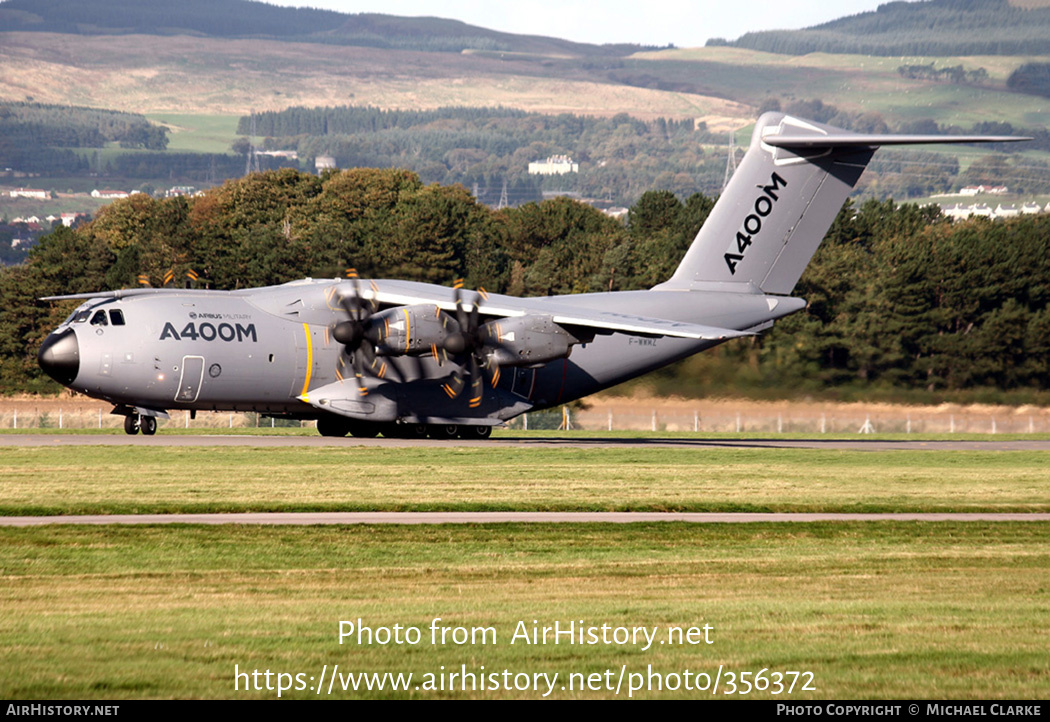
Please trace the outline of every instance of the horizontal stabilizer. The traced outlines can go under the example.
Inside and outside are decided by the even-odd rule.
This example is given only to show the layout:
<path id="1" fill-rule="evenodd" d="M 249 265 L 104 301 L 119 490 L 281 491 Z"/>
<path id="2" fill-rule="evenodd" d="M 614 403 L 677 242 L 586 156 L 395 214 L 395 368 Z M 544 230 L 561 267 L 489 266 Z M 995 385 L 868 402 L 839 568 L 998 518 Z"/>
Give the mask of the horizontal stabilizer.
<path id="1" fill-rule="evenodd" d="M 860 147 L 875 147 L 891 145 L 909 145 L 963 143 L 989 143 L 1031 141 L 1030 137 L 1009 136 L 957 135 L 892 135 L 842 133 L 822 135 L 770 135 L 763 137 L 763 142 L 768 145 L 781 148 Z"/>

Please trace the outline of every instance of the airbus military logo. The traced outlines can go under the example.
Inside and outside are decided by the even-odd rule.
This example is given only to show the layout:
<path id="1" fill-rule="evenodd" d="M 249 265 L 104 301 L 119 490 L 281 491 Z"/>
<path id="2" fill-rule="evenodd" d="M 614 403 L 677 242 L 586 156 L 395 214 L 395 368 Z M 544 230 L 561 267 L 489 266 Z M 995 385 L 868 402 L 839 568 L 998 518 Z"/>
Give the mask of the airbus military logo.
<path id="1" fill-rule="evenodd" d="M 772 172 L 770 185 L 761 186 L 762 194 L 757 197 L 753 204 L 753 212 L 745 217 L 740 230 L 736 234 L 735 242 L 731 241 L 729 248 L 724 257 L 731 274 L 735 275 L 738 263 L 743 260 L 748 249 L 752 244 L 754 236 L 762 229 L 762 219 L 770 215 L 778 198 L 777 191 L 785 187 L 788 183 L 775 172 Z"/>

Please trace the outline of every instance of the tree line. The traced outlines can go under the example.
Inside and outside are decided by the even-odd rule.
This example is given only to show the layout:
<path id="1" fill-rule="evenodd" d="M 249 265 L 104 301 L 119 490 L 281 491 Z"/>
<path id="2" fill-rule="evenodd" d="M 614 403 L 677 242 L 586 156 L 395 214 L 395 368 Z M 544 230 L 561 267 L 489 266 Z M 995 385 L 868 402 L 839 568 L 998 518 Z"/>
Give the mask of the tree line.
<path id="1" fill-rule="evenodd" d="M 1031 62 L 1023 64 L 1011 73 L 1007 80 L 1007 87 L 1018 92 L 1046 97 L 1050 97 L 1050 63 Z"/>
<path id="2" fill-rule="evenodd" d="M 110 110 L 34 103 L 0 103 L 0 167 L 10 168 L 27 173 L 47 175 L 81 175 L 93 169 L 90 156 L 72 149 L 98 149 L 109 143 L 118 143 L 122 148 L 131 149 L 137 148 L 161 151 L 168 146 L 167 128 L 153 125 L 142 115 Z"/>
<path id="3" fill-rule="evenodd" d="M 255 115 L 255 128 L 266 149 L 296 150 L 300 158 L 333 156 L 340 167 L 400 167 L 413 169 L 425 181 L 489 189 L 484 200 L 495 205 L 499 198 L 502 180 L 533 193 L 517 200 L 538 199 L 543 190 L 557 190 L 628 205 L 650 187 L 667 187 L 684 198 L 698 191 L 717 192 L 721 186 L 725 164 L 725 155 L 706 156 L 701 144 L 712 141 L 725 142 L 725 134 L 713 135 L 691 119 L 660 118 L 647 122 L 623 113 L 607 118 L 563 114 L 553 116 L 504 108 L 455 107 L 426 111 L 393 111 L 351 106 L 336 108 L 294 108 Z M 580 173 L 546 178 L 528 175 L 528 163 L 554 155 L 569 155 L 580 164 Z M 250 132 L 251 118 L 247 116 L 239 120 L 238 132 Z"/>
<path id="4" fill-rule="evenodd" d="M 646 288 L 669 278 L 714 204 L 712 198 L 696 193 L 683 202 L 671 191 L 648 191 L 632 207 L 626 225 L 565 197 L 496 211 L 478 203 L 463 186 L 425 185 L 415 173 L 393 169 L 360 169 L 315 176 L 284 169 L 249 175 L 192 198 L 153 199 L 143 194 L 109 204 L 91 223 L 75 230 L 61 228 L 43 238 L 23 266 L 0 269 L 0 378 L 3 391 L 58 390 L 36 367 L 35 354 L 41 340 L 76 304 L 44 304 L 34 300 L 42 296 L 132 286 L 143 273 L 157 286 L 170 268 L 181 278 L 192 268 L 209 287 L 231 289 L 280 283 L 302 277 L 341 277 L 347 267 L 356 267 L 363 276 L 446 283 L 463 276 L 469 286 L 523 296 Z M 907 389 L 931 401 L 943 393 L 978 388 L 1031 394 L 1050 383 L 1050 219 L 1032 216 L 993 223 L 979 219 L 951 225 L 931 209 L 871 200 L 842 210 L 795 292 L 809 301 L 806 311 L 783 320 L 766 336 L 731 343 L 656 376 L 657 381 L 672 379 L 678 392 L 838 393 L 844 390 Z"/>
<path id="5" fill-rule="evenodd" d="M 143 115 L 119 111 L 80 107 L 17 102 L 0 105 L 0 131 L 8 142 L 30 146 L 80 148 L 98 148 L 109 142 L 118 142 L 123 148 L 143 148 L 151 150 L 163 150 L 168 146 L 167 128 L 151 124 Z"/>
<path id="6" fill-rule="evenodd" d="M 936 68 L 934 63 L 918 65 L 902 65 L 898 67 L 898 74 L 905 78 L 912 79 L 922 79 L 940 81 L 945 81 L 955 84 L 969 83 L 978 85 L 987 82 L 989 76 L 986 69 L 982 67 L 967 71 L 962 64 L 940 68 Z"/>

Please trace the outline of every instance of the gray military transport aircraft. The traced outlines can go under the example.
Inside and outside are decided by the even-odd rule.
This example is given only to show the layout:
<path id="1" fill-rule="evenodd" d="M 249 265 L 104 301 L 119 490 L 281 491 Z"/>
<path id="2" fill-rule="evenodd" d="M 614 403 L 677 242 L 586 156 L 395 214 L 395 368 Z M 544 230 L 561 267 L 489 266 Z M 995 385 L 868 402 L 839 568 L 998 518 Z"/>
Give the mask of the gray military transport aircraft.
<path id="1" fill-rule="evenodd" d="M 616 385 L 734 338 L 759 333 L 782 317 L 805 308 L 805 300 L 788 296 L 877 147 L 884 145 L 1022 140 L 1014 137 L 966 136 L 866 135 L 776 113 L 759 118 L 746 156 L 671 278 L 649 290 L 525 298 L 398 280 L 306 279 L 272 287 L 237 290 L 132 289 L 49 297 L 44 300 L 84 299 L 84 303 L 43 342 L 38 355 L 40 366 L 53 378 L 73 390 L 114 404 L 128 434 L 152 434 L 170 409 L 248 411 L 316 421 L 321 435 L 486 438 L 493 427 L 526 412 L 556 406 Z"/>

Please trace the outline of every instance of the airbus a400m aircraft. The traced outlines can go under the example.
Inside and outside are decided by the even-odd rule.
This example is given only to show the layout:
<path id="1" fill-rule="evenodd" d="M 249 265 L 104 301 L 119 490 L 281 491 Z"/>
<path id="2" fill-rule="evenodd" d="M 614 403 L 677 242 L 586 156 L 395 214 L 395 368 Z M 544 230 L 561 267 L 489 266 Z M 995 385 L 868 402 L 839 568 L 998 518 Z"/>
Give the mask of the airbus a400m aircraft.
<path id="1" fill-rule="evenodd" d="M 1020 140 L 987 136 L 864 135 L 772 112 L 759 118 L 746 156 L 672 277 L 649 290 L 535 298 L 521 298 L 399 280 L 307 279 L 278 286 L 234 291 L 158 289 L 135 289 L 51 297 L 43 300 L 84 299 L 84 303 L 44 341 L 38 356 L 42 369 L 68 388 L 114 404 L 129 433 L 155 434 L 158 419 L 172 409 L 250 411 L 316 421 L 321 435 L 487 437 L 493 427 L 523 413 L 559 405 L 626 381 L 734 338 L 763 332 L 777 319 L 805 308 L 805 301 L 789 295 L 878 145 Z"/>

